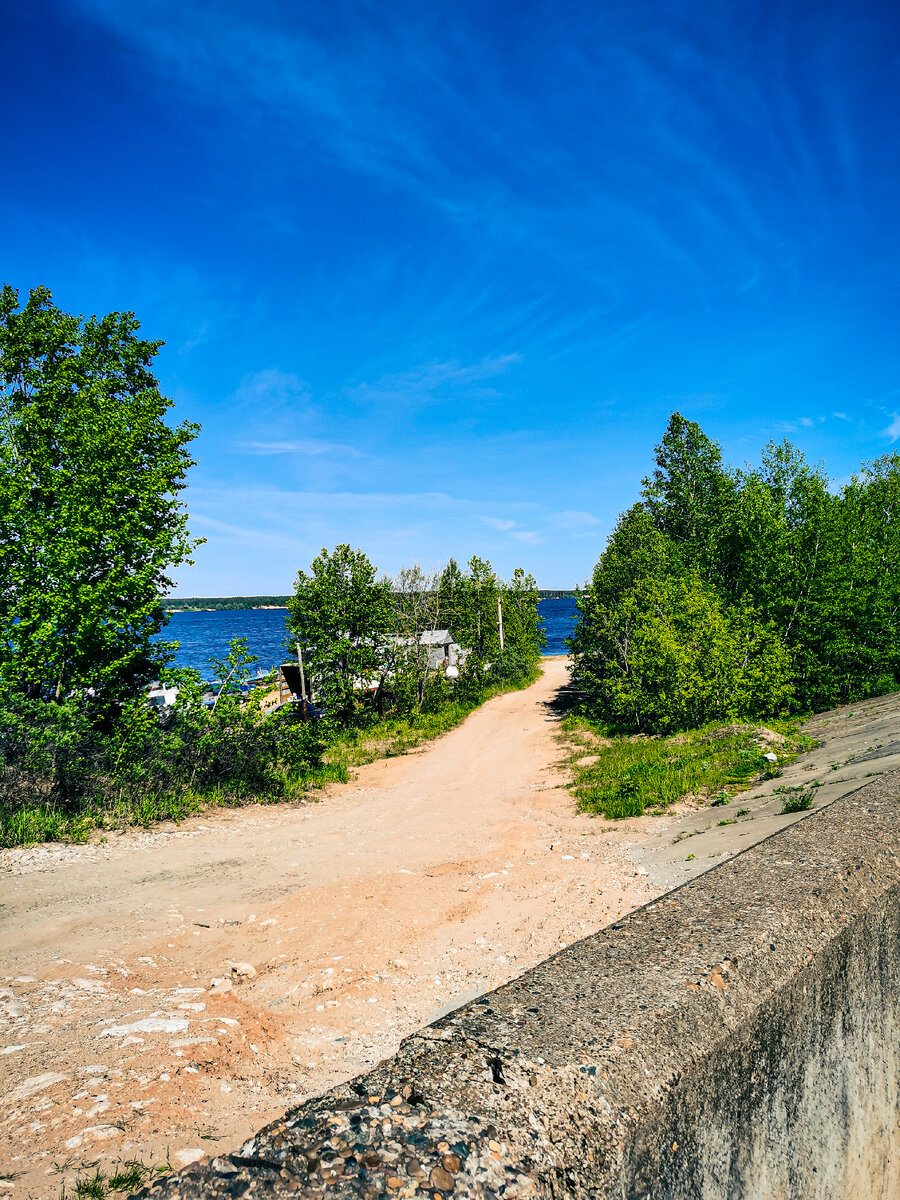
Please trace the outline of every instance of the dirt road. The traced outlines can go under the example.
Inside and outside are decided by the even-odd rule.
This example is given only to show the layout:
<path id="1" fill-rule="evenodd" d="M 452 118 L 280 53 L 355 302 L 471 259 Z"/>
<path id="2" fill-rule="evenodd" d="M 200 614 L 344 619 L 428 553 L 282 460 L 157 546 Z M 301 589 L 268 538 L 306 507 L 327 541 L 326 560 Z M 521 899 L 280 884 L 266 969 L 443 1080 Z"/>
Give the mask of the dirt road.
<path id="1" fill-rule="evenodd" d="M 546 659 L 543 679 L 526 691 L 494 698 L 457 729 L 416 753 L 371 764 L 350 784 L 332 788 L 320 803 L 227 810 L 147 833 L 129 831 L 86 846 L 53 846 L 1 852 L 0 1007 L 5 1008 L 0 1053 L 0 1175 L 12 1196 L 55 1196 L 79 1168 L 138 1157 L 179 1167 L 206 1153 L 231 1148 L 292 1101 L 357 1072 L 392 1051 L 402 1036 L 464 1000 L 519 974 L 552 952 L 645 901 L 651 892 L 644 873 L 627 858 L 627 848 L 661 822 L 650 818 L 615 826 L 575 814 L 570 794 L 558 787 L 556 721 L 547 703 L 565 681 L 565 659 Z"/>

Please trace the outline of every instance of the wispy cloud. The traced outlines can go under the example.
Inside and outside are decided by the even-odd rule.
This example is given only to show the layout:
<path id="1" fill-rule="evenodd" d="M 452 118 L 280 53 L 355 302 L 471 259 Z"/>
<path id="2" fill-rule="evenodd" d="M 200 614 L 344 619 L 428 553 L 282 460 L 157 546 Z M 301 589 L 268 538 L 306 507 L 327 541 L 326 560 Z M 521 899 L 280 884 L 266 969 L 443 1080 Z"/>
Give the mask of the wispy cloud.
<path id="1" fill-rule="evenodd" d="M 371 383 L 365 382 L 347 388 L 345 395 L 360 403 L 381 403 L 422 405 L 461 394 L 494 395 L 495 390 L 484 386 L 486 382 L 504 374 L 521 361 L 521 355 L 509 353 L 485 358 L 475 363 L 465 364 L 455 360 L 428 363 L 406 371 L 388 374 Z"/>
<path id="2" fill-rule="evenodd" d="M 357 458 L 362 457 L 362 452 L 352 445 L 315 439 L 302 439 L 289 441 L 255 442 L 238 443 L 239 447 L 249 454 L 265 456 L 269 455 L 298 454 L 313 456 L 329 454 L 338 454 Z"/>
<path id="3" fill-rule="evenodd" d="M 812 418 L 804 416 L 789 420 L 776 422 L 775 427 L 776 431 L 780 433 L 787 434 L 796 433 L 803 429 L 814 428 L 817 422 Z M 817 419 L 820 423 L 826 419 L 821 417 Z"/>
<path id="4" fill-rule="evenodd" d="M 515 521 L 507 519 L 485 516 L 479 516 L 478 519 L 493 528 L 502 532 L 506 532 L 515 528 Z"/>
<path id="5" fill-rule="evenodd" d="M 559 529 L 577 532 L 588 531 L 594 531 L 602 523 L 599 518 L 588 512 L 576 510 L 567 510 L 550 514 L 549 522 Z"/>
<path id="6" fill-rule="evenodd" d="M 204 321 L 197 329 L 193 336 L 187 339 L 179 346 L 178 351 L 181 355 L 186 354 L 204 343 L 206 339 L 209 327 L 208 322 Z"/>
<path id="7" fill-rule="evenodd" d="M 311 398 L 308 387 L 303 380 L 294 374 L 283 372 L 277 368 L 269 368 L 244 376 L 234 393 L 234 402 L 250 408 L 258 407 L 263 408 L 290 406 L 298 409 L 308 404 Z"/>
<path id="8" fill-rule="evenodd" d="M 896 413 L 891 414 L 893 418 L 891 422 L 885 429 L 881 431 L 881 436 L 889 439 L 893 443 L 900 439 L 900 414 Z"/>

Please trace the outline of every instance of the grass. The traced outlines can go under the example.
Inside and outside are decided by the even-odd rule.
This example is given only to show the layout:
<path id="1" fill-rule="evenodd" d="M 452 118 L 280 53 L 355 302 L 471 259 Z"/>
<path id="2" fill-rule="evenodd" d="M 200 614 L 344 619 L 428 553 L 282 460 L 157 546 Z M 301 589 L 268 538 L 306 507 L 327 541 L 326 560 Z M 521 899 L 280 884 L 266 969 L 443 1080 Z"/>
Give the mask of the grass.
<path id="1" fill-rule="evenodd" d="M 605 727 L 573 714 L 563 720 L 563 735 L 572 747 L 567 762 L 574 776 L 570 785 L 582 811 L 598 813 L 616 819 L 640 815 L 648 810 L 660 812 L 687 796 L 716 805 L 725 803 L 759 777 L 771 774 L 771 767 L 754 741 L 752 732 L 741 732 L 715 724 L 669 737 L 622 736 L 608 737 Z M 780 765 L 816 744 L 813 739 L 798 732 L 797 723 L 772 720 L 766 726 L 785 736 L 785 744 L 778 748 Z M 588 751 L 597 760 L 579 767 L 576 761 Z"/>
<path id="2" fill-rule="evenodd" d="M 64 1181 L 59 1194 L 59 1200 L 105 1200 L 110 1196 L 136 1192 L 145 1186 L 154 1176 L 171 1172 L 171 1167 L 168 1163 L 152 1166 L 138 1160 L 128 1160 L 118 1164 L 110 1174 L 105 1174 L 96 1164 L 92 1164 L 93 1174 L 78 1174 L 70 1190 Z M 69 1168 L 66 1163 L 60 1170 Z"/>
<path id="3" fill-rule="evenodd" d="M 148 827 L 161 821 L 179 821 L 216 807 L 237 807 L 250 803 L 279 803 L 295 801 L 332 782 L 347 782 L 351 769 L 380 758 L 402 755 L 458 726 L 471 712 L 496 695 L 530 686 L 540 675 L 539 665 L 531 674 L 513 683 L 493 684 L 468 699 L 449 702 L 436 711 L 383 720 L 375 726 L 341 731 L 332 737 L 320 768 L 283 779 L 283 790 L 271 795 L 210 789 L 204 792 L 187 791 L 169 795 L 144 793 L 110 805 L 88 796 L 81 798 L 71 811 L 52 805 L 27 805 L 10 810 L 0 806 L 0 847 L 14 847 L 54 841 L 85 843 L 98 831 L 134 826 Z"/>
<path id="4" fill-rule="evenodd" d="M 212 788 L 205 792 L 189 791 L 172 794 L 147 793 L 135 796 L 130 801 L 120 800 L 111 806 L 89 797 L 81 798 L 73 812 L 54 805 L 28 805 L 11 810 L 0 808 L 0 847 L 10 847 L 57 841 L 79 844 L 87 842 L 96 831 L 134 826 L 148 827 L 162 821 L 179 821 L 215 807 L 237 807 L 249 803 L 271 803 L 295 800 L 312 790 L 334 782 L 346 782 L 346 769 L 338 763 L 325 763 L 321 768 L 294 776 L 284 781 L 284 792 L 273 796 L 250 794 L 243 795 Z"/>
<path id="5" fill-rule="evenodd" d="M 809 786 L 800 785 L 792 787 L 783 787 L 776 789 L 776 794 L 781 794 L 783 798 L 782 814 L 791 814 L 808 810 L 814 803 L 816 789 L 821 786 L 818 781 L 813 781 Z"/>

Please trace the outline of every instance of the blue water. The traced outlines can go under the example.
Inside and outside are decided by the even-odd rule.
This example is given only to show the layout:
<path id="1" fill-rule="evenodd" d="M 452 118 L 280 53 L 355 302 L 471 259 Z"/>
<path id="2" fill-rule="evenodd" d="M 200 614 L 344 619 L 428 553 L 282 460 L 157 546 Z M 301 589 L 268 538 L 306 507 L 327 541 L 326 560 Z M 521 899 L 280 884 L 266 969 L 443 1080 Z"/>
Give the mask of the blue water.
<path id="1" fill-rule="evenodd" d="M 279 609 L 254 609 L 201 612 L 175 612 L 160 637 L 179 643 L 175 666 L 195 668 L 207 679 L 215 677 L 207 662 L 210 656 L 224 656 L 227 652 L 228 642 L 237 637 L 247 637 L 250 652 L 258 656 L 258 666 L 266 669 L 283 660 L 286 650 L 286 611 Z M 563 640 L 571 635 L 577 615 L 575 601 L 571 598 L 541 600 L 539 607 L 547 640 L 545 655 L 567 653 Z"/>
<path id="2" fill-rule="evenodd" d="M 539 602 L 539 612 L 542 618 L 547 645 L 543 652 L 545 655 L 564 654 L 568 652 L 564 642 L 573 632 L 577 619 L 576 602 L 574 598 L 561 598 L 559 599 L 544 599 Z"/>

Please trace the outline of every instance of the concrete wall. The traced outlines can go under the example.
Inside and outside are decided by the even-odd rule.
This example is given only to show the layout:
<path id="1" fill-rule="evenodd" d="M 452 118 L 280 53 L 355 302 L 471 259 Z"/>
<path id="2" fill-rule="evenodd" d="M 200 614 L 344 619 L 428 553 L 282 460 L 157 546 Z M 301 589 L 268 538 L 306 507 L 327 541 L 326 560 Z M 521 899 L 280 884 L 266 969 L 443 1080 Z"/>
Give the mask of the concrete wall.
<path id="1" fill-rule="evenodd" d="M 881 778 L 767 840 L 404 1041 L 397 1055 L 367 1075 L 288 1112 L 230 1157 L 190 1168 L 153 1189 L 156 1197 L 304 1195 L 510 1198 L 578 1196 L 630 1200 L 779 1200 L 900 1198 L 900 775 Z"/>

